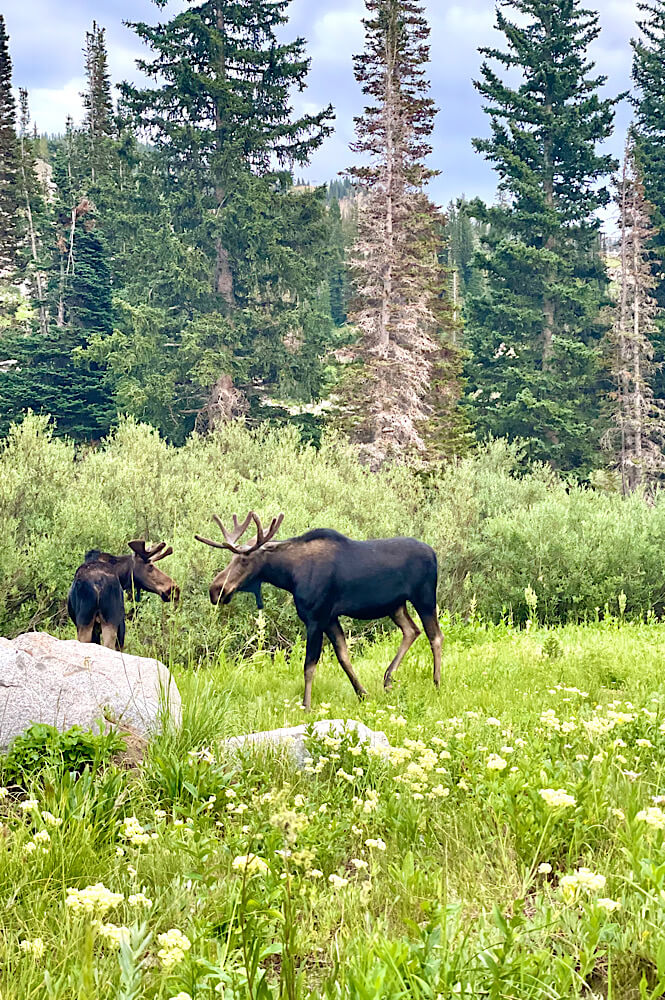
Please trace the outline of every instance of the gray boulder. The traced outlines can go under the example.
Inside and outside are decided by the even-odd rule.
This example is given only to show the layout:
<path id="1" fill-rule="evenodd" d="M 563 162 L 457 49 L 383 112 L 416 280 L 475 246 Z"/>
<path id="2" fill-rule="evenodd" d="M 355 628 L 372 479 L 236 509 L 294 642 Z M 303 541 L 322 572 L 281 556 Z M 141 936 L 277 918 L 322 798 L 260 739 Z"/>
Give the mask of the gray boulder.
<path id="1" fill-rule="evenodd" d="M 159 727 L 167 713 L 177 726 L 181 719 L 181 699 L 176 684 L 167 668 L 157 660 L 125 654 L 93 644 L 81 643 L 75 640 L 60 640 L 45 633 L 26 633 L 13 640 L 0 638 L 0 748 L 6 748 L 12 740 L 35 722 L 53 725 L 62 731 L 77 725 L 89 730 L 101 719 L 140 736 L 146 736 Z"/>
<path id="2" fill-rule="evenodd" d="M 302 767 L 310 756 L 306 740 L 306 725 L 302 724 L 298 726 L 278 729 L 231 737 L 224 741 L 223 746 L 231 751 L 251 748 L 287 751 L 293 756 L 298 766 Z M 352 730 L 357 734 L 359 741 L 379 750 L 390 750 L 390 744 L 384 732 L 372 730 L 362 723 L 355 720 L 334 719 L 317 721 L 313 725 L 313 732 L 320 737 L 325 735 L 340 736 L 347 730 Z"/>

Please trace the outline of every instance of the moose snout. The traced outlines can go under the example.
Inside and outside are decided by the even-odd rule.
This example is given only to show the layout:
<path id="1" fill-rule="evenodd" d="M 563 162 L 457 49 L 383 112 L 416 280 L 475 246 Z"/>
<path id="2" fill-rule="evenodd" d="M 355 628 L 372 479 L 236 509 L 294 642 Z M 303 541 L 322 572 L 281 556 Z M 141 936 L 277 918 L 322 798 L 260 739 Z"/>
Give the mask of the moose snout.
<path id="1" fill-rule="evenodd" d="M 176 584 L 167 591 L 162 594 L 162 600 L 165 602 L 171 602 L 176 605 L 180 599 L 180 589 Z"/>
<path id="2" fill-rule="evenodd" d="M 213 583 L 210 587 L 209 592 L 211 603 L 214 605 L 222 604 L 224 605 L 229 603 L 234 593 L 225 593 L 224 588 L 224 584 L 217 584 Z"/>

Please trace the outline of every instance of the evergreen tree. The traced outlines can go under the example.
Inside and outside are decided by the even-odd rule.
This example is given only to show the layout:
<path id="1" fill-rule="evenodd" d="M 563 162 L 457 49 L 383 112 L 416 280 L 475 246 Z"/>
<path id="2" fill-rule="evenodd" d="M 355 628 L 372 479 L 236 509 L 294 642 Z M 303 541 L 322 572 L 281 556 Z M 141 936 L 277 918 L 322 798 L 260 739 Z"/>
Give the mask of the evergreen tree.
<path id="1" fill-rule="evenodd" d="M 12 90 L 12 66 L 4 17 L 0 12 L 0 277 L 11 277 L 17 263 L 18 245 L 19 240 L 17 226 L 20 201 L 19 174 L 19 153 L 16 129 L 16 105 Z"/>
<path id="2" fill-rule="evenodd" d="M 343 326 L 347 320 L 349 297 L 349 284 L 347 262 L 347 254 L 349 243 L 349 227 L 343 220 L 338 199 L 334 199 L 329 202 L 330 244 L 331 250 L 328 277 L 331 316 L 336 326 Z"/>
<path id="3" fill-rule="evenodd" d="M 10 423 L 28 409 L 51 414 L 55 419 L 58 433 L 79 440 L 94 440 L 106 435 L 115 416 L 115 403 L 105 384 L 105 373 L 102 367 L 88 359 L 87 354 L 90 338 L 95 335 L 109 336 L 111 332 L 111 299 L 109 275 L 103 240 L 96 230 L 89 204 L 80 203 L 76 215 L 76 234 L 70 275 L 63 303 L 64 313 L 61 324 L 52 324 L 46 333 L 6 336 L 2 342 L 2 358 L 13 363 L 0 381 L 0 433 L 6 433 Z"/>
<path id="4" fill-rule="evenodd" d="M 451 202 L 446 210 L 445 236 L 448 249 L 450 267 L 457 278 L 458 296 L 463 299 L 467 294 L 478 294 L 481 286 L 480 276 L 474 262 L 480 238 L 479 229 L 470 216 L 468 202 L 463 198 L 457 203 Z"/>
<path id="5" fill-rule="evenodd" d="M 646 197 L 650 205 L 652 233 L 650 246 L 653 251 L 652 268 L 655 279 L 654 293 L 659 307 L 660 318 L 651 338 L 654 348 L 655 369 L 653 375 L 654 392 L 658 398 L 665 398 L 665 309 L 665 76 L 663 69 L 665 62 L 665 0 L 651 0 L 636 4 L 642 16 L 638 23 L 641 35 L 632 41 L 633 51 L 633 78 L 637 92 L 634 100 L 635 114 L 634 130 L 637 156 Z"/>
<path id="6" fill-rule="evenodd" d="M 636 158 L 633 137 L 627 143 L 622 173 L 617 185 L 617 200 L 620 216 L 620 264 L 618 298 L 610 341 L 612 348 L 612 369 L 615 380 L 615 417 L 616 431 L 608 434 L 606 440 L 615 446 L 624 494 L 630 492 L 663 475 L 665 463 L 662 447 L 665 439 L 665 408 L 662 402 L 654 401 L 653 382 L 654 371 L 652 337 L 655 331 L 658 306 L 653 292 L 656 282 L 652 272 L 652 253 L 649 248 L 653 232 L 650 220 L 650 211 Z"/>
<path id="7" fill-rule="evenodd" d="M 210 399 L 218 398 L 218 379 L 231 374 L 250 393 L 253 383 L 249 373 L 290 385 L 300 372 L 303 389 L 318 382 L 319 359 L 313 359 L 313 348 L 328 334 L 332 320 L 319 305 L 321 274 L 313 275 L 313 267 L 327 251 L 328 231 L 319 197 L 309 190 L 293 193 L 289 174 L 281 168 L 303 165 L 330 131 L 331 107 L 312 115 L 294 116 L 289 99 L 292 88 L 303 88 L 309 66 L 302 39 L 282 43 L 278 38 L 289 0 L 248 0 L 241 4 L 227 0 L 209 0 L 197 6 L 192 5 L 163 25 L 134 24 L 134 28 L 155 54 L 139 66 L 160 85 L 143 89 L 122 84 L 122 112 L 148 135 L 163 163 L 170 210 L 175 229 L 184 246 L 207 261 L 211 296 L 200 317 L 190 316 L 180 330 L 204 339 L 202 354 L 188 380 L 178 376 L 173 384 L 196 386 L 193 396 L 200 396 L 199 383 L 205 377 L 211 398 L 202 406 L 209 424 Z M 295 213 L 305 223 L 300 233 L 290 227 Z M 291 265 L 295 258 L 304 265 L 298 270 Z M 181 340 L 180 360 L 187 353 Z"/>
<path id="8" fill-rule="evenodd" d="M 497 28 L 506 37 L 506 49 L 484 48 L 481 80 L 474 84 L 484 99 L 491 126 L 490 138 L 475 140 L 475 146 L 492 163 L 499 176 L 500 202 L 489 209 L 476 202 L 475 215 L 488 226 L 479 260 L 485 279 L 484 289 L 468 302 L 469 342 L 473 356 L 469 366 L 470 400 L 481 433 L 526 439 L 530 457 L 547 460 L 564 469 L 587 469 L 596 459 L 601 401 L 599 343 L 604 329 L 599 313 L 606 296 L 606 276 L 599 250 L 597 209 L 608 203 L 609 193 L 602 181 L 617 164 L 610 156 L 597 153 L 597 144 L 610 136 L 616 101 L 598 96 L 605 77 L 594 76 L 587 49 L 599 34 L 598 15 L 581 7 L 579 0 L 500 0 L 496 10 Z M 509 20 L 508 11 L 514 11 L 520 19 Z M 494 62 L 507 72 L 504 80 Z"/>
<path id="9" fill-rule="evenodd" d="M 235 283 L 233 314 L 222 311 L 210 281 L 215 261 L 187 242 L 187 234 L 178 233 L 176 210 L 162 186 L 156 154 L 133 147 L 127 154 L 138 159 L 127 171 L 120 203 L 110 226 L 114 250 L 113 265 L 119 289 L 115 297 L 117 315 L 112 338 L 92 338 L 90 356 L 107 365 L 119 408 L 153 423 L 178 444 L 195 426 L 205 430 L 229 414 L 224 401 L 236 395 L 226 388 L 229 374 L 247 397 L 239 409 L 244 412 L 249 404 L 253 417 L 263 417 L 262 401 L 267 394 L 303 400 L 322 392 L 325 369 L 321 361 L 329 344 L 332 326 L 325 291 L 329 260 L 329 224 L 324 189 L 292 192 L 287 178 L 278 186 L 248 174 L 226 209 L 220 232 L 234 260 L 243 261 Z"/>
<path id="10" fill-rule="evenodd" d="M 88 137 L 89 147 L 89 165 L 91 181 L 94 185 L 108 169 L 111 152 L 110 138 L 114 131 L 111 85 L 105 39 L 105 29 L 99 26 L 93 21 L 92 30 L 86 33 L 86 41 L 84 51 L 87 88 L 82 95 L 85 110 L 84 127 Z"/>
<path id="11" fill-rule="evenodd" d="M 441 217 L 423 190 L 435 173 L 426 164 L 436 110 L 424 72 L 429 59 L 429 28 L 419 0 L 366 0 L 365 51 L 355 58 L 355 73 L 365 95 L 373 102 L 356 121 L 357 139 L 351 148 L 368 162 L 349 171 L 359 184 L 363 195 L 358 214 L 358 236 L 352 253 L 357 296 L 352 309 L 352 319 L 362 335 L 357 354 L 363 368 L 348 386 L 346 402 L 352 431 L 366 460 L 375 467 L 391 457 L 432 453 L 429 437 L 434 423 L 448 427 L 448 438 L 455 438 L 458 383 L 452 366 L 447 374 L 441 335 L 450 322 L 440 293 L 446 281 L 441 268 Z"/>
<path id="12" fill-rule="evenodd" d="M 170 22 L 152 27 L 142 22 L 131 25 L 155 53 L 153 60 L 139 60 L 139 67 L 152 79 L 165 82 L 158 86 L 140 89 L 125 82 L 121 88 L 126 109 L 165 154 L 173 183 L 180 193 L 183 224 L 215 242 L 215 290 L 229 307 L 234 303 L 234 278 L 228 250 L 220 236 L 224 211 L 244 173 L 269 174 L 274 159 L 281 165 L 304 165 L 330 131 L 331 108 L 295 119 L 290 103 L 290 91 L 295 87 L 302 89 L 310 65 L 304 54 L 304 39 L 281 43 L 276 34 L 284 23 L 288 0 L 207 0 L 176 15 Z"/>

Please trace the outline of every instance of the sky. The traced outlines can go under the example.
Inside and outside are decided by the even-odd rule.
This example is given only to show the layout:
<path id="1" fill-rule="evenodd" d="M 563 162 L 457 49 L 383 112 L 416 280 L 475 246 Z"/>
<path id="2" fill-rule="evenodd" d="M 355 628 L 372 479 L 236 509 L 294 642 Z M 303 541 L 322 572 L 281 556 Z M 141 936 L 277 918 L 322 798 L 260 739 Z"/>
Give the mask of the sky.
<path id="1" fill-rule="evenodd" d="M 80 91 L 84 88 L 82 46 L 93 19 L 106 29 L 110 68 L 113 81 L 142 79 L 134 60 L 149 52 L 124 20 L 163 22 L 165 12 L 147 0 L 5 0 L 1 4 L 9 32 L 14 84 L 29 89 L 32 114 L 40 132 L 63 132 L 66 115 L 71 114 L 75 122 L 81 119 Z M 474 151 L 470 139 L 488 134 L 488 122 L 472 82 L 478 75 L 480 60 L 478 46 L 501 43 L 501 37 L 494 30 L 494 0 L 429 0 L 425 5 L 432 30 L 430 75 L 433 96 L 440 110 L 436 122 L 432 166 L 442 172 L 432 183 L 431 194 L 441 206 L 462 195 L 492 200 L 495 192 L 495 175 L 482 156 Z M 307 91 L 294 95 L 295 111 L 313 111 L 332 103 L 336 110 L 335 132 L 315 155 L 308 170 L 297 171 L 313 184 L 328 181 L 354 162 L 348 147 L 353 137 L 353 118 L 363 110 L 362 96 L 353 76 L 352 55 L 363 49 L 363 0 L 292 0 L 288 35 L 303 35 L 312 61 Z M 602 33 L 591 51 L 599 73 L 607 75 L 606 94 L 614 95 L 630 88 L 631 38 L 634 34 L 638 0 L 587 0 L 587 5 L 599 9 Z M 607 148 L 620 157 L 631 110 L 625 101 L 617 111 L 615 134 Z M 185 0 L 171 0 L 166 13 L 178 11 Z"/>

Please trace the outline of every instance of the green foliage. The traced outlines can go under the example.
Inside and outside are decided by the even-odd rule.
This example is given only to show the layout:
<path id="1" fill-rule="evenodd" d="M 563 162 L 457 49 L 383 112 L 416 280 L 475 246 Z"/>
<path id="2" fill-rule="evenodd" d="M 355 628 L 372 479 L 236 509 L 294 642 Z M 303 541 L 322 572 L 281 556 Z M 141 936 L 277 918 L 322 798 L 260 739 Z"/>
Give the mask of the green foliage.
<path id="1" fill-rule="evenodd" d="M 147 426 L 126 421 L 98 448 L 76 452 L 72 443 L 54 438 L 44 418 L 31 416 L 10 432 L 0 451 L 0 629 L 8 635 L 34 626 L 73 634 L 65 612 L 66 593 L 87 549 L 94 547 L 120 554 L 134 536 L 167 541 L 175 550 L 165 567 L 181 586 L 182 600 L 177 608 L 144 596 L 128 623 L 128 649 L 142 652 L 146 646 L 179 662 L 241 650 L 247 653 L 301 641 L 302 627 L 287 593 L 265 587 L 266 610 L 259 630 L 252 595 L 237 595 L 230 606 L 214 610 L 209 603 L 208 586 L 226 558 L 195 541 L 194 533 L 209 533 L 212 512 L 226 519 L 254 508 L 264 519 L 285 510 L 284 538 L 314 527 L 333 527 L 355 538 L 412 535 L 433 544 L 439 560 L 439 605 L 454 615 L 551 623 L 618 615 L 663 614 L 665 599 L 660 558 L 665 540 L 665 503 L 659 494 L 651 507 L 638 495 L 624 499 L 618 494 L 569 485 L 544 465 L 524 469 L 518 447 L 497 441 L 474 454 L 425 478 L 406 468 L 388 468 L 374 476 L 359 464 L 352 449 L 335 435 L 325 434 L 318 449 L 302 443 L 296 427 L 248 429 L 235 423 L 205 438 L 193 436 L 180 449 L 169 445 Z"/>
<path id="2" fill-rule="evenodd" d="M 87 767 L 95 768 L 125 749 L 125 743 L 115 730 L 92 732 L 75 726 L 63 732 L 58 731 L 55 727 L 44 724 L 33 724 L 24 733 L 13 740 L 6 754 L 0 760 L 0 771 L 4 783 L 27 785 L 45 771 L 50 778 L 55 774 L 66 772 L 81 772 Z"/>
<path id="3" fill-rule="evenodd" d="M 596 149 L 611 133 L 616 100 L 598 96 L 605 77 L 593 77 L 587 49 L 599 34 L 598 14 L 582 8 L 578 0 L 508 0 L 497 7 L 497 27 L 506 37 L 506 48 L 481 48 L 485 60 L 476 87 L 485 100 L 492 136 L 473 142 L 498 172 L 501 201 L 489 209 L 477 202 L 472 212 L 486 228 L 477 263 L 485 278 L 483 287 L 468 302 L 469 346 L 473 355 L 468 366 L 470 404 L 481 434 L 524 439 L 531 457 L 550 461 L 556 468 L 580 470 L 583 475 L 598 463 L 599 409 L 603 389 L 599 342 L 605 328 L 600 310 L 605 301 L 607 280 L 598 245 L 599 220 L 595 212 L 610 200 L 603 182 L 617 162 Z M 509 11 L 518 12 L 520 21 L 510 21 Z"/>
<path id="4" fill-rule="evenodd" d="M 662 111 L 665 100 L 665 81 L 661 70 L 665 56 L 665 3 L 661 0 L 637 3 L 640 15 L 638 36 L 632 41 L 633 53 L 632 77 L 637 91 L 633 99 L 635 111 L 634 134 L 636 142 L 636 153 L 646 195 L 651 211 L 651 220 L 654 230 L 650 245 L 654 253 L 653 271 L 656 282 L 655 292 L 660 310 L 665 306 L 665 277 L 663 273 L 663 261 L 665 257 L 665 160 L 663 154 L 665 143 L 665 122 Z M 665 396 L 665 381 L 662 362 L 665 357 L 665 324 L 661 318 L 654 333 L 655 393 L 658 398 Z"/>
<path id="5" fill-rule="evenodd" d="M 9 52 L 8 39 L 4 15 L 0 14 L 0 272 L 11 273 L 17 264 L 18 250 L 18 210 L 20 197 L 19 192 L 19 150 L 16 132 L 16 104 L 12 89 L 12 65 Z"/>

